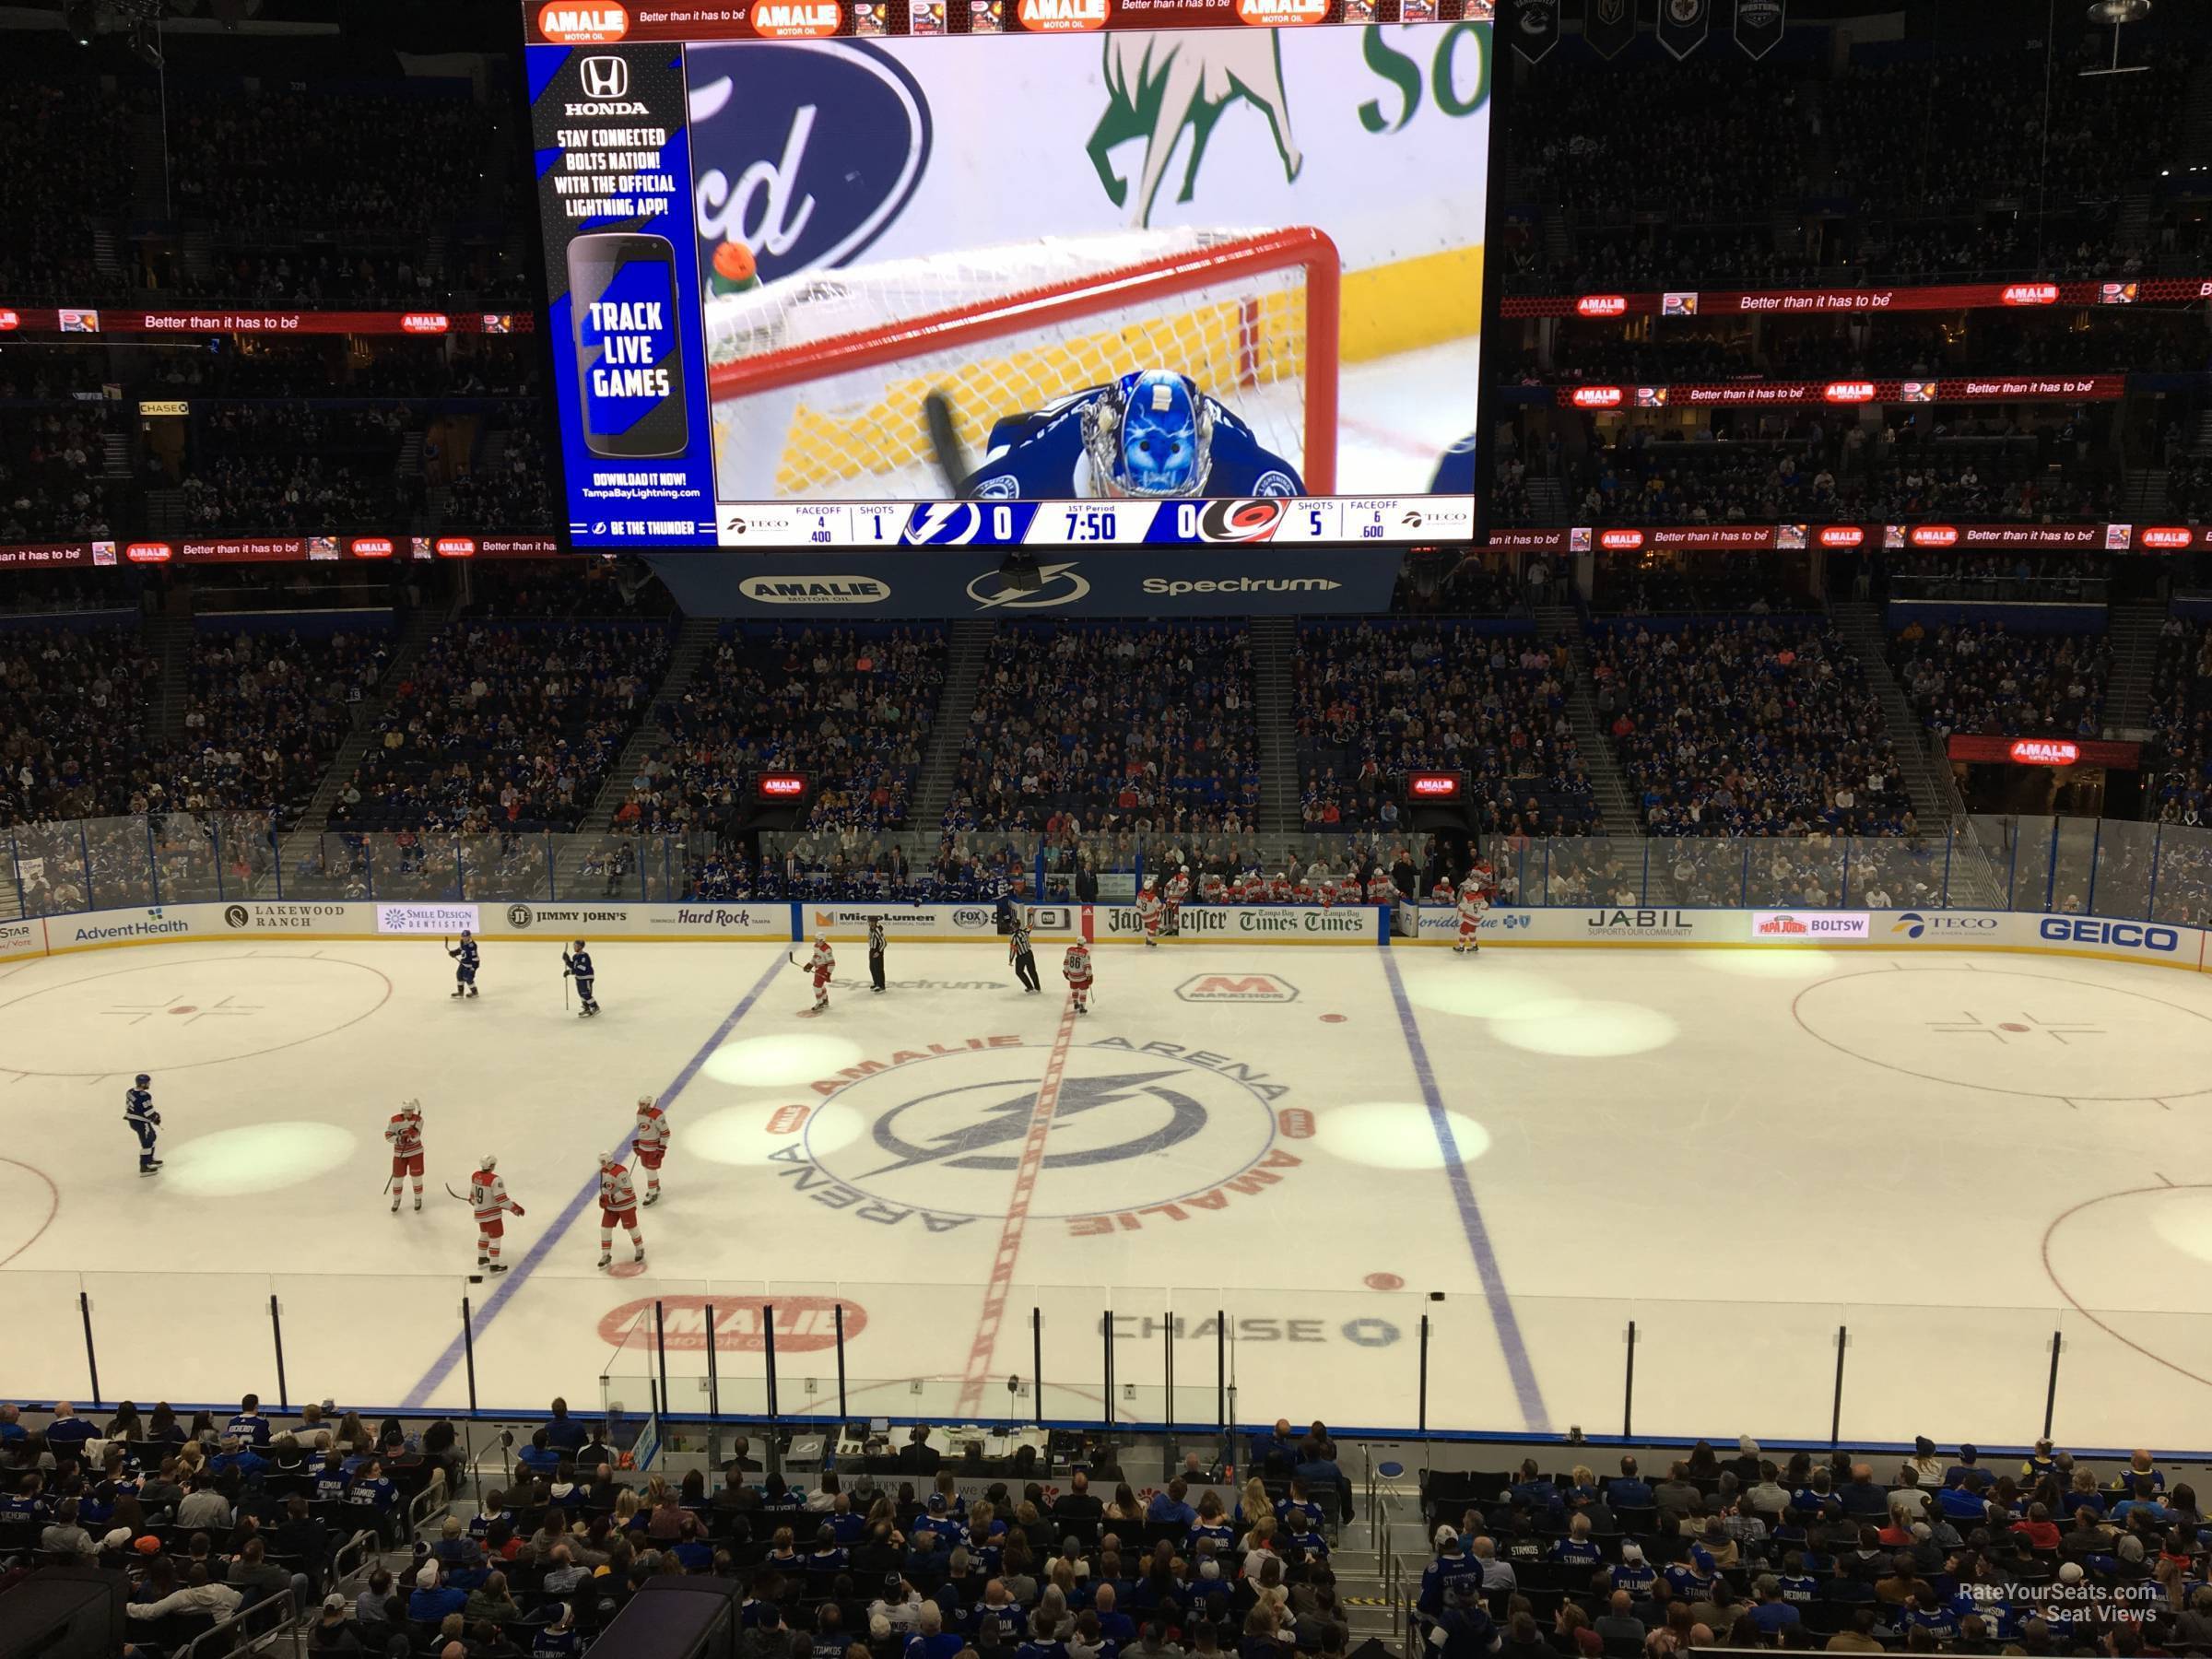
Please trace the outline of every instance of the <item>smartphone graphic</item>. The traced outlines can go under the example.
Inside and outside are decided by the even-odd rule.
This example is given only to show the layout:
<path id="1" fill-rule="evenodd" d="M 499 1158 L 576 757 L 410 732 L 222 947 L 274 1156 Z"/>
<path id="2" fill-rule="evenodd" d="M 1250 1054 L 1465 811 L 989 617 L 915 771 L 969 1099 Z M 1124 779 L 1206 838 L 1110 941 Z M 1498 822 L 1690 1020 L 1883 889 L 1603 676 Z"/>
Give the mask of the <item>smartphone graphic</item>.
<path id="1" fill-rule="evenodd" d="M 570 241 L 567 258 L 584 440 L 593 454 L 620 458 L 665 456 L 683 453 L 688 441 L 687 401 L 678 330 L 675 250 L 667 239 L 648 234 L 613 232 L 582 234 Z"/>

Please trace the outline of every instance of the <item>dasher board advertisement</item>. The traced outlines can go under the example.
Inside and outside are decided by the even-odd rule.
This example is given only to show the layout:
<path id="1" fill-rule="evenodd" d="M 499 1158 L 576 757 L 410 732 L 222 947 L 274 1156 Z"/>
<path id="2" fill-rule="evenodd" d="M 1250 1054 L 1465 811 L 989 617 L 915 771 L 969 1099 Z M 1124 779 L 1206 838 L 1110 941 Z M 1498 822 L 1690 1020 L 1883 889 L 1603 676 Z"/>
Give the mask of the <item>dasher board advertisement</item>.
<path id="1" fill-rule="evenodd" d="M 527 58 L 571 536 L 583 547 L 945 546 L 1462 540 L 1472 538 L 1493 64 L 1489 7 L 1461 0 L 758 0 L 748 7 L 554 4 L 526 6 Z"/>

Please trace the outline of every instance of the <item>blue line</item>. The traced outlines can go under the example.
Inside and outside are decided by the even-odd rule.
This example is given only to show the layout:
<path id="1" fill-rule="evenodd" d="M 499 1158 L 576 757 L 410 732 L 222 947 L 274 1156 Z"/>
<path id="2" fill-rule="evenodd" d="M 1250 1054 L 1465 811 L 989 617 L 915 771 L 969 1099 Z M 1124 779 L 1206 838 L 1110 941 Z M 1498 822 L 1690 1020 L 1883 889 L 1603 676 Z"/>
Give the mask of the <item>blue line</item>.
<path id="1" fill-rule="evenodd" d="M 474 1316 L 473 1337 L 479 1342 L 503 1307 L 551 1249 L 583 1215 L 599 1190 L 596 1171 L 555 1218 L 554 1224 L 526 1251 Z M 673 1101 L 694 1078 L 704 1064 L 754 1006 L 785 963 L 771 963 L 744 998 L 734 1007 L 659 1097 L 664 1105 Z M 424 1410 L 433 1391 L 442 1383 L 463 1358 L 464 1339 L 457 1335 L 404 1400 L 403 1411 Z M 635 1131 L 621 1142 L 621 1150 L 628 1152 Z"/>
<path id="2" fill-rule="evenodd" d="M 1468 1171 L 1461 1157 L 1447 1112 L 1400 974 L 1394 951 L 1382 959 L 1405 1041 L 1443 1159 L 1463 1227 L 1482 1286 L 1527 1431 L 1542 1435 L 1549 1433 L 1547 1412 L 1476 1195 Z"/>

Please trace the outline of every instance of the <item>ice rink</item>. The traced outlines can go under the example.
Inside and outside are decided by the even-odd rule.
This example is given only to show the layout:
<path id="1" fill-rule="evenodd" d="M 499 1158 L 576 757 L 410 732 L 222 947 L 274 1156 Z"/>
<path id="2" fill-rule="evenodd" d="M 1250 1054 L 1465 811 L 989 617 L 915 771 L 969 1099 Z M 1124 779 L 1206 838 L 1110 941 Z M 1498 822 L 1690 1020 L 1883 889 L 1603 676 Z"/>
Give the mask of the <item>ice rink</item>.
<path id="1" fill-rule="evenodd" d="M 1425 1406 L 1430 1428 L 1620 1433 L 1633 1319 L 1635 1432 L 1826 1440 L 1841 1353 L 1843 1439 L 2027 1441 L 2041 1430 L 2054 1332 L 2065 1334 L 2054 1429 L 2072 1446 L 2200 1447 L 2212 1364 L 2212 984 L 2197 974 L 2022 954 L 1552 948 L 1100 947 L 1097 1011 L 1078 1022 L 1058 994 L 1058 948 L 1041 951 L 1046 994 L 1018 993 L 997 944 L 893 945 L 888 994 L 866 993 L 865 950 L 840 946 L 841 984 L 822 1018 L 780 944 L 599 945 L 601 1018 L 566 1012 L 553 942 L 488 942 L 478 1001 L 451 1002 L 451 971 L 437 942 L 161 945 L 35 959 L 1 973 L 0 1397 L 91 1394 L 79 1291 L 88 1296 L 100 1396 L 213 1403 L 278 1391 L 270 1300 L 277 1301 L 288 1396 L 367 1407 L 466 1406 L 470 1362 L 486 1409 L 596 1399 L 610 1365 L 631 1408 L 642 1404 L 641 1312 L 661 1301 L 677 1408 L 704 1408 L 709 1302 L 722 1409 L 764 1409 L 762 1301 L 773 1304 L 781 1410 L 836 1411 L 835 1307 L 841 1304 L 853 1415 L 963 1418 L 1015 1411 L 1098 1417 L 1111 1343 L 1117 1418 L 1208 1423 L 1231 1382 L 1238 1418 L 1408 1430 Z M 594 1153 L 623 1141 L 641 1091 L 665 1102 L 675 1130 L 644 1270 L 597 1271 Z M 528 1217 L 507 1224 L 508 1276 L 472 1285 L 474 1230 L 455 1189 L 488 1150 Z M 429 1172 L 425 1213 L 386 1211 L 384 1121 L 414 1096 L 425 1101 Z M 142 1180 L 121 1099 L 134 1071 L 153 1073 L 166 1169 Z"/>

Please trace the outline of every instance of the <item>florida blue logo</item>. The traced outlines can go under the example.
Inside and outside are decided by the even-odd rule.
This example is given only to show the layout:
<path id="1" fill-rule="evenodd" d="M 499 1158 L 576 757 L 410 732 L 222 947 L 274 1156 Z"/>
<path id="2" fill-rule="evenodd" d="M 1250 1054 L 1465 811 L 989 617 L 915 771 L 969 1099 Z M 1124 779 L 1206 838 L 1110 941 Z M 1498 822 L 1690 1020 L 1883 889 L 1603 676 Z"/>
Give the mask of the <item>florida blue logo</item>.
<path id="1" fill-rule="evenodd" d="M 927 168 L 932 144 L 932 121 L 923 88 L 894 58 L 862 40 L 825 40 L 688 47 L 686 60 L 694 164 L 694 216 L 703 258 L 734 234 L 751 250 L 763 283 L 806 269 L 843 265 L 862 254 L 898 218 Z"/>

